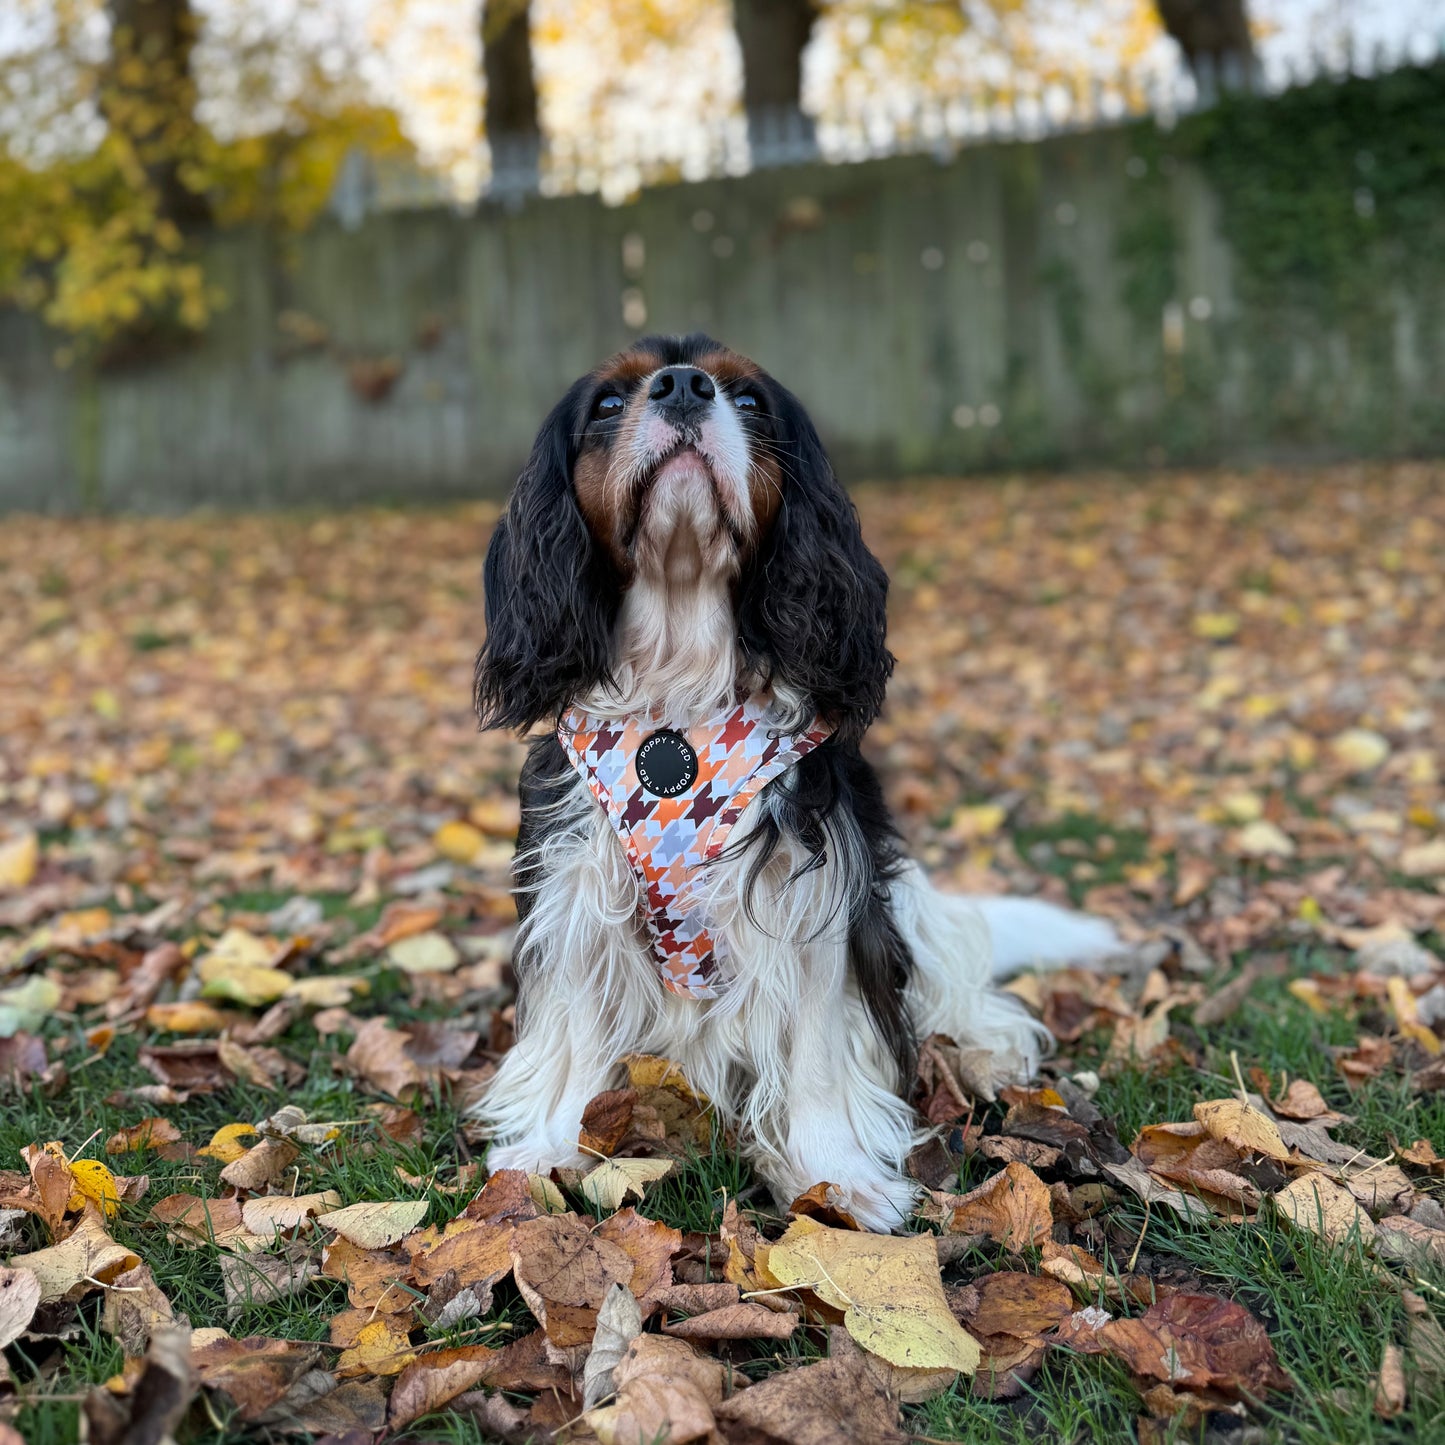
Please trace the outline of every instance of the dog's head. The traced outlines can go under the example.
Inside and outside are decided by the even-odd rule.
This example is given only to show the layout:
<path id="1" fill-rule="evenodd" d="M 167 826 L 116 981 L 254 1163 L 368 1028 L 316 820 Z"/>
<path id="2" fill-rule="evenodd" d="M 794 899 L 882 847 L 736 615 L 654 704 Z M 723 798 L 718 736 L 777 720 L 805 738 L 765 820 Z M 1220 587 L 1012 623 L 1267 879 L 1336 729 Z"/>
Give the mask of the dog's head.
<path id="1" fill-rule="evenodd" d="M 476 704 L 484 726 L 522 728 L 556 716 L 574 702 L 614 687 L 624 666 L 633 674 L 618 691 L 630 699 L 657 700 L 645 674 L 675 674 L 724 613 L 716 647 L 690 664 L 718 705 L 738 685 L 767 685 L 826 717 L 845 740 L 858 738 L 880 708 L 892 660 L 885 647 L 886 575 L 863 544 L 855 509 L 836 480 L 812 423 L 796 398 L 749 360 L 700 335 L 644 338 L 575 383 L 547 418 L 491 542 L 485 576 L 488 637 L 476 664 Z"/>

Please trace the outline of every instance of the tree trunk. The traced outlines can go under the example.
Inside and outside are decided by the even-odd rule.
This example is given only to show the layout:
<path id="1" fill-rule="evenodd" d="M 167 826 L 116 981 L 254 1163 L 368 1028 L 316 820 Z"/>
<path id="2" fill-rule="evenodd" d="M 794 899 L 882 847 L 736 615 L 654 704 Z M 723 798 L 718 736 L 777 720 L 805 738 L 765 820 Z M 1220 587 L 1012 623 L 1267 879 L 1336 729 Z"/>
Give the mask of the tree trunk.
<path id="1" fill-rule="evenodd" d="M 1179 45 L 1196 79 L 1218 85 L 1237 87 L 1251 85 L 1256 63 L 1247 11 L 1247 0 L 1156 0 L 1156 8 L 1167 32 Z"/>
<path id="2" fill-rule="evenodd" d="M 484 124 L 492 156 L 492 192 L 526 193 L 535 189 L 539 165 L 540 129 L 531 40 L 528 0 L 485 0 L 482 18 L 483 64 L 486 87 Z"/>
<path id="3" fill-rule="evenodd" d="M 185 186 L 181 178 L 182 161 L 194 150 L 196 89 L 190 65 L 197 25 L 188 0 L 106 0 L 111 26 L 110 54 L 101 78 L 100 105 L 109 126 L 130 137 L 157 193 L 160 213 L 182 229 L 193 228 L 208 221 L 209 211 L 205 198 Z"/>
<path id="4" fill-rule="evenodd" d="M 733 0 L 734 21 L 743 59 L 744 99 L 754 164 L 774 164 L 805 158 L 816 149 L 812 122 L 801 111 L 801 60 L 816 17 L 816 0 Z"/>

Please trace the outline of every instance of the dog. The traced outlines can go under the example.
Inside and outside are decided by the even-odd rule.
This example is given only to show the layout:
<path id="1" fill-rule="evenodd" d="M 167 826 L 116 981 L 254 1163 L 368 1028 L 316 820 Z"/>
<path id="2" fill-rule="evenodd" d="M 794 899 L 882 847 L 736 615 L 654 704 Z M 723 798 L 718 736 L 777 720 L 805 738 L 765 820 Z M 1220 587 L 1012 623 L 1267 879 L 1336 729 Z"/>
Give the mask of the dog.
<path id="1" fill-rule="evenodd" d="M 666 1056 L 711 1100 L 781 1204 L 822 1180 L 837 1185 L 844 1207 L 869 1230 L 900 1228 L 917 1202 L 904 1162 L 920 1136 L 908 1098 L 917 1039 L 936 1032 L 991 1053 L 996 1082 L 1027 1079 L 1049 1038 L 1015 998 L 990 986 L 1001 970 L 1106 955 L 1117 943 L 1107 924 L 1036 901 L 942 896 L 903 851 L 875 771 L 859 749 L 894 668 L 885 640 L 887 582 L 802 404 L 760 367 L 702 335 L 642 338 L 575 383 L 546 419 L 490 543 L 483 572 L 487 634 L 475 666 L 475 705 L 484 728 L 546 729 L 532 741 L 520 780 L 521 820 L 516 851 L 518 1034 L 476 1111 L 492 1136 L 488 1167 L 536 1171 L 583 1162 L 577 1143 L 585 1105 L 612 1086 L 628 1053 Z"/>

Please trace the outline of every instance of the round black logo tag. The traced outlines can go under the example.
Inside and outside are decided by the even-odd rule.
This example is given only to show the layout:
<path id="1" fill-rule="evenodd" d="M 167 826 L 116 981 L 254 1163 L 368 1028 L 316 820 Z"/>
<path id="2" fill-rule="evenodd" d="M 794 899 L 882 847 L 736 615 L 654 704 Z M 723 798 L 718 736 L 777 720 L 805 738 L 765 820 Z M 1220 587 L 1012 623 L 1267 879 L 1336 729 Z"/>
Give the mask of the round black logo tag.
<path id="1" fill-rule="evenodd" d="M 682 735 L 670 729 L 660 729 L 647 737 L 640 745 L 636 759 L 636 771 L 642 787 L 653 796 L 668 798 L 675 797 L 687 791 L 698 777 L 698 760 L 695 751 Z"/>

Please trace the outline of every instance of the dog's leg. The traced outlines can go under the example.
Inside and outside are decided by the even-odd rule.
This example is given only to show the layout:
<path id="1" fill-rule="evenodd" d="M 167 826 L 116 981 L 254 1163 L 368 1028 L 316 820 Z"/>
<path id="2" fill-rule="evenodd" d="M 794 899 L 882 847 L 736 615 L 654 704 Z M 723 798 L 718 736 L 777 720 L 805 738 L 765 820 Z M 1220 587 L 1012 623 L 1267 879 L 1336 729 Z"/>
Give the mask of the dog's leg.
<path id="1" fill-rule="evenodd" d="M 764 1172 L 782 1205 L 816 1182 L 827 1181 L 839 1186 L 844 1207 L 866 1228 L 885 1232 L 903 1227 L 913 1211 L 919 1190 L 904 1174 L 904 1164 L 915 1137 L 912 1107 L 898 1094 L 894 1062 L 884 1053 L 860 999 L 848 987 L 836 986 L 825 995 L 803 1000 L 795 1021 L 789 1061 L 789 1094 L 781 1159 L 764 1161 Z"/>
<path id="2" fill-rule="evenodd" d="M 599 813 L 540 845 L 529 862 L 530 905 L 518 936 L 519 1035 L 475 1111 L 494 1137 L 488 1167 L 541 1171 L 582 1160 L 577 1143 L 584 1109 L 593 1097 L 611 1086 L 621 1056 L 640 1047 L 653 1031 L 662 995 L 655 968 L 635 929 L 637 886 L 608 821 Z"/>

